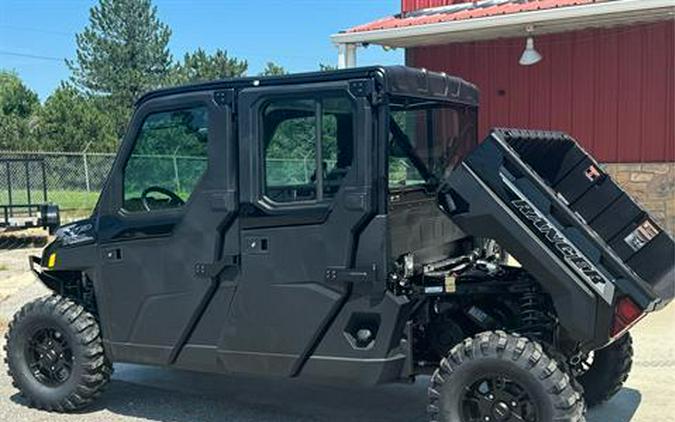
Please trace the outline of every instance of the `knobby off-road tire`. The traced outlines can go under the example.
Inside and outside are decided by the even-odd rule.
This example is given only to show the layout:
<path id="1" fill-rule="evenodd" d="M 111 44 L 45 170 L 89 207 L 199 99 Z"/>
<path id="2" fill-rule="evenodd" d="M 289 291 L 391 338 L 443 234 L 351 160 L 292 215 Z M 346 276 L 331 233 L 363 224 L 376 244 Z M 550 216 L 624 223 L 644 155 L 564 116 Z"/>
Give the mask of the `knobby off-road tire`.
<path id="1" fill-rule="evenodd" d="M 428 410 L 431 422 L 496 422 L 501 421 L 584 422 L 585 406 L 581 392 L 576 389 L 569 375 L 563 371 L 556 361 L 548 356 L 539 344 L 524 337 L 497 331 L 482 333 L 466 339 L 451 350 L 449 356 L 441 361 L 440 366 L 431 379 Z"/>
<path id="2" fill-rule="evenodd" d="M 589 407 L 596 406 L 609 400 L 618 393 L 627 379 L 631 370 L 633 361 L 633 354 L 632 339 L 629 333 L 627 333 L 606 348 L 594 352 L 593 360 L 589 368 L 581 375 L 578 378 L 579 383 L 583 386 L 585 399 Z"/>
<path id="3" fill-rule="evenodd" d="M 39 299 L 27 304 L 15 315 L 6 335 L 5 360 L 14 385 L 28 401 L 31 406 L 50 411 L 65 412 L 78 410 L 88 405 L 100 395 L 112 375 L 112 366 L 104 353 L 99 326 L 95 318 L 80 305 L 69 299 L 58 295 L 53 295 Z"/>

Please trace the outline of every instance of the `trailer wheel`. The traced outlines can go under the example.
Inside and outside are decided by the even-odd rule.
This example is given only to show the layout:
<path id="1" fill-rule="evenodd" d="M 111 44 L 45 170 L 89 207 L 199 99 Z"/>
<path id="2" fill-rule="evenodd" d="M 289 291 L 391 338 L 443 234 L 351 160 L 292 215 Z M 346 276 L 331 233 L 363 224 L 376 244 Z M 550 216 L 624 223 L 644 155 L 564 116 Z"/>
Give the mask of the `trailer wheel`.
<path id="1" fill-rule="evenodd" d="M 584 389 L 584 397 L 590 408 L 596 406 L 611 399 L 620 390 L 627 379 L 632 368 L 633 356 L 632 338 L 628 332 L 608 347 L 594 352 L 587 361 L 581 363 L 582 373 L 577 378 Z"/>
<path id="2" fill-rule="evenodd" d="M 531 422 L 538 421 L 579 422 L 584 421 L 584 402 L 581 393 L 575 389 L 571 379 L 561 368 L 555 360 L 549 357 L 538 343 L 519 336 L 497 331 L 481 333 L 472 338 L 468 338 L 453 348 L 447 358 L 442 360 L 440 366 L 431 379 L 428 409 L 431 422 L 469 422 L 480 421 L 491 422 L 522 421 Z"/>
<path id="3" fill-rule="evenodd" d="M 80 305 L 69 299 L 58 295 L 53 295 L 39 299 L 27 304 L 15 315 L 6 335 L 5 360 L 14 385 L 33 407 L 50 411 L 65 412 L 81 409 L 89 404 L 99 396 L 112 375 L 112 365 L 104 354 L 99 325 L 95 318 Z"/>

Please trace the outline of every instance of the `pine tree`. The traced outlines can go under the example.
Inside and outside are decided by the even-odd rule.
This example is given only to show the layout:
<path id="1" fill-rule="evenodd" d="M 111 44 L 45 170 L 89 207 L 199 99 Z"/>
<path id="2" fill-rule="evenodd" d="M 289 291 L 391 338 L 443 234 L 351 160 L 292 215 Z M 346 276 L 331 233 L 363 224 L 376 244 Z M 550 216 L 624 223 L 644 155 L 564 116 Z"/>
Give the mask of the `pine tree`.
<path id="1" fill-rule="evenodd" d="M 203 49 L 199 49 L 192 53 L 186 53 L 182 62 L 178 63 L 173 70 L 171 84 L 180 84 L 213 80 L 245 76 L 248 69 L 248 64 L 246 60 L 240 60 L 236 58 L 229 57 L 227 51 L 218 49 L 212 54 L 208 54 Z"/>
<path id="2" fill-rule="evenodd" d="M 0 70 L 0 150 L 25 150 L 34 148 L 35 116 L 40 111 L 40 105 L 37 94 L 27 87 L 15 72 Z"/>
<path id="3" fill-rule="evenodd" d="M 0 70 L 0 114 L 16 116 L 22 118 L 30 117 L 40 106 L 37 94 L 28 88 L 18 76 L 15 72 Z"/>
<path id="4" fill-rule="evenodd" d="M 319 70 L 325 72 L 329 71 L 333 71 L 338 70 L 337 66 L 331 65 L 329 64 L 319 63 Z"/>
<path id="5" fill-rule="evenodd" d="M 157 9 L 152 5 L 151 0 L 101 0 L 90 11 L 90 18 L 88 26 L 76 36 L 77 52 L 77 60 L 66 62 L 72 72 L 72 82 L 86 93 L 106 96 L 115 115 L 118 135 L 122 135 L 133 104 L 145 91 L 161 86 L 166 80 L 172 60 L 168 47 L 171 31 L 168 26 L 160 21 L 157 16 Z"/>
<path id="6" fill-rule="evenodd" d="M 286 75 L 288 73 L 283 66 L 278 65 L 273 62 L 267 62 L 266 66 L 261 73 L 261 76 Z"/>
<path id="7" fill-rule="evenodd" d="M 100 98 L 84 95 L 71 85 L 64 82 L 47 98 L 39 115 L 38 124 L 38 130 L 40 142 L 39 149 L 45 150 L 68 151 L 80 152 L 86 148 L 91 152 L 98 151 L 108 152 L 116 150 L 118 143 L 113 124 L 112 116 L 103 109 Z"/>

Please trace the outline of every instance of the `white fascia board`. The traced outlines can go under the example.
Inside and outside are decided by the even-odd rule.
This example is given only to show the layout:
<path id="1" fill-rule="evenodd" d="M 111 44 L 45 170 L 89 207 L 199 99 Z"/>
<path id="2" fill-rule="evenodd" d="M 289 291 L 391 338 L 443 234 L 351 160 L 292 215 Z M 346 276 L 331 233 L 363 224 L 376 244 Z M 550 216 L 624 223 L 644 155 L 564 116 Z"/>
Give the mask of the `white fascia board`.
<path id="1" fill-rule="evenodd" d="M 605 2 L 485 17 L 413 26 L 358 32 L 333 34 L 330 39 L 337 44 L 377 44 L 393 47 L 404 47 L 466 41 L 472 41 L 525 35 L 525 26 L 533 25 L 537 34 L 561 32 L 591 27 L 609 26 L 671 19 L 675 19 L 675 2 L 671 0 L 614 0 Z"/>

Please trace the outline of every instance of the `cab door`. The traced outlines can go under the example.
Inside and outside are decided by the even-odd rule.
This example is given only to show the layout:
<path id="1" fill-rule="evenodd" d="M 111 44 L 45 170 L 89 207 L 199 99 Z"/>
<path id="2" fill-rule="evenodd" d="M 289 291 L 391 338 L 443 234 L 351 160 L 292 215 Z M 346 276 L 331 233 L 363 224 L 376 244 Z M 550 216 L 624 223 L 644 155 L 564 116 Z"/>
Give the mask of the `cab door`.
<path id="1" fill-rule="evenodd" d="M 238 248 L 235 147 L 231 135 L 232 110 L 228 103 L 218 100 L 232 96 L 211 92 L 202 92 L 160 97 L 145 102 L 136 112 L 128 134 L 123 143 L 98 207 L 99 264 L 96 274 L 96 291 L 103 327 L 104 341 L 114 360 L 169 365 L 175 361 L 222 282 L 227 267 L 235 265 Z M 227 311 L 227 298 L 219 294 L 223 318 Z"/>
<path id="2" fill-rule="evenodd" d="M 349 81 L 328 83 L 243 89 L 239 95 L 239 121 L 241 216 L 241 275 L 219 351 L 223 363 L 228 370 L 287 376 L 298 375 L 350 295 L 349 283 L 344 283 L 346 275 L 363 280 L 375 275 L 375 268 L 356 268 L 355 254 L 361 232 L 374 215 L 372 165 L 374 153 L 370 103 L 366 97 L 352 94 Z"/>

